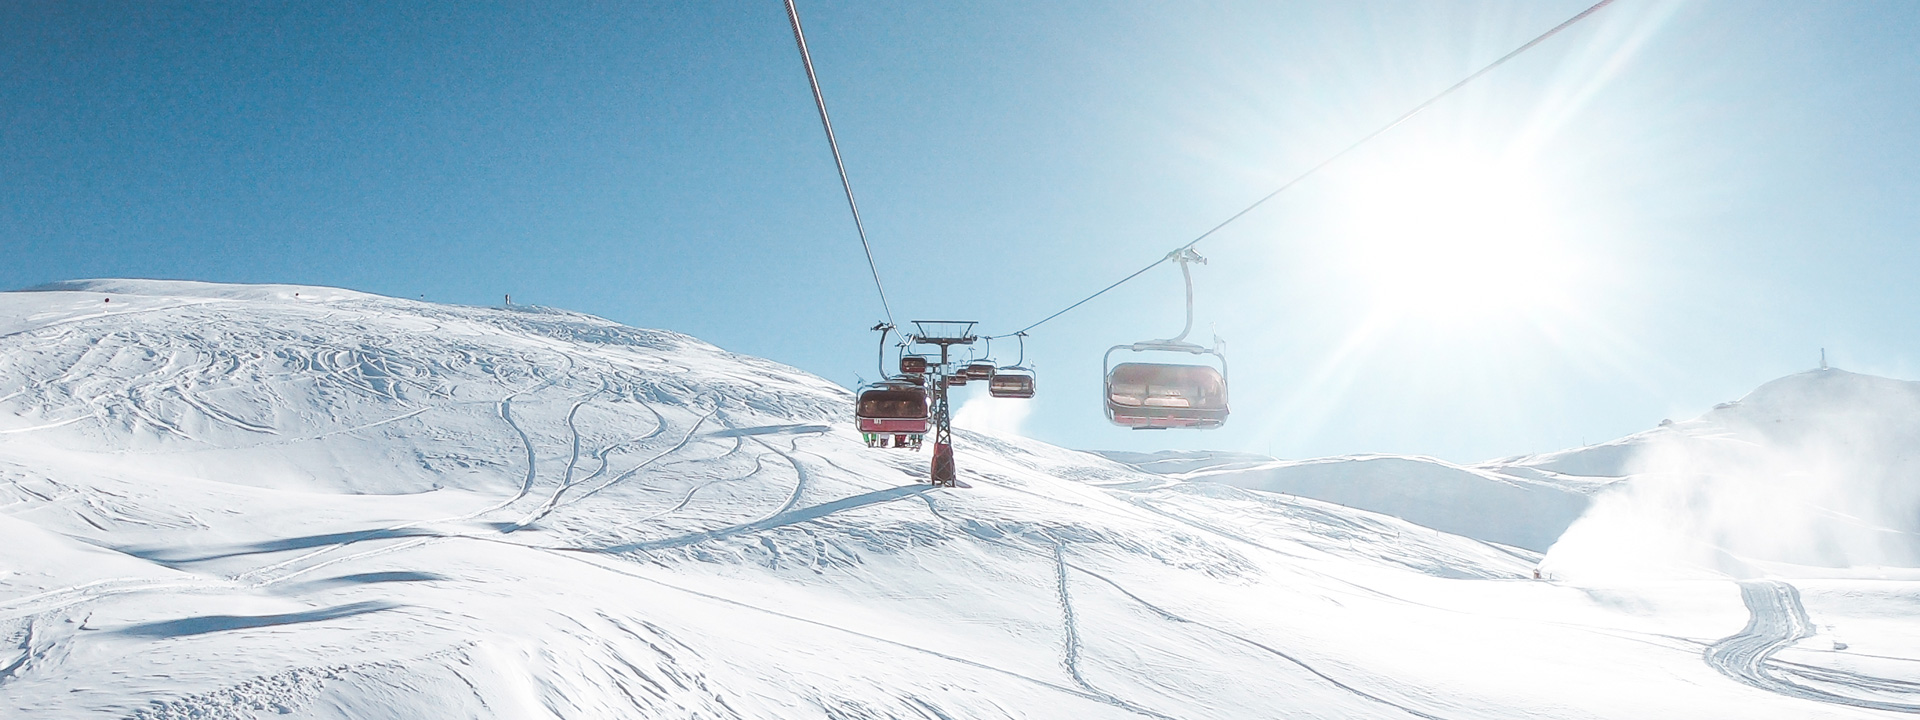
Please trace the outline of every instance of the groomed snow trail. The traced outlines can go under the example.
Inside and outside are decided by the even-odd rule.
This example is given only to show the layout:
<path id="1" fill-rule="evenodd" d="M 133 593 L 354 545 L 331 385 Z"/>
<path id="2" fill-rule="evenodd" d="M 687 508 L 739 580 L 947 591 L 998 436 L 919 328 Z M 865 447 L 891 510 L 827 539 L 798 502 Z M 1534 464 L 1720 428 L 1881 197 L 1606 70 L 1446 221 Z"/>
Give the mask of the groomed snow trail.
<path id="1" fill-rule="evenodd" d="M 1741 632 L 1718 641 L 1704 651 L 1704 661 L 1724 675 L 1746 685 L 1783 695 L 1817 701 L 1885 711 L 1920 714 L 1920 703 L 1903 703 L 1844 695 L 1794 682 L 1784 676 L 1794 675 L 1823 681 L 1828 684 L 1870 691 L 1920 693 L 1920 683 L 1869 677 L 1843 671 L 1778 662 L 1772 658 L 1775 654 L 1816 633 L 1796 586 L 1780 580 L 1748 580 L 1738 582 L 1743 601 L 1750 613 L 1749 622 Z"/>

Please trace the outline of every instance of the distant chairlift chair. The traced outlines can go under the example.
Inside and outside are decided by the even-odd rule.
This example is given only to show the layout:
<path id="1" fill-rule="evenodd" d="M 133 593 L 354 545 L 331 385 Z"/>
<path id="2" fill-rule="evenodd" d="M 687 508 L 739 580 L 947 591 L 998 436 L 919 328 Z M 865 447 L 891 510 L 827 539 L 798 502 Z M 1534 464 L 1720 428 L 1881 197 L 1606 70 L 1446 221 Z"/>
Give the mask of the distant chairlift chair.
<path id="1" fill-rule="evenodd" d="M 996 398 L 1029 399 L 1035 396 L 1036 383 L 1036 374 L 1032 368 L 1025 365 L 1024 350 L 1024 339 L 1026 335 L 1024 331 L 1015 334 L 1020 340 L 1020 355 L 1014 364 L 995 369 L 989 381 L 989 391 L 991 396 Z"/>
<path id="2" fill-rule="evenodd" d="M 969 364 L 965 367 L 963 372 L 969 380 L 991 380 L 994 376 L 996 371 L 992 361 L 977 361 Z"/>
<path id="3" fill-rule="evenodd" d="M 989 382 L 989 390 L 992 397 L 1020 399 L 1029 399 L 1035 396 L 1035 377 L 1032 372 L 1021 368 L 1001 368 Z"/>

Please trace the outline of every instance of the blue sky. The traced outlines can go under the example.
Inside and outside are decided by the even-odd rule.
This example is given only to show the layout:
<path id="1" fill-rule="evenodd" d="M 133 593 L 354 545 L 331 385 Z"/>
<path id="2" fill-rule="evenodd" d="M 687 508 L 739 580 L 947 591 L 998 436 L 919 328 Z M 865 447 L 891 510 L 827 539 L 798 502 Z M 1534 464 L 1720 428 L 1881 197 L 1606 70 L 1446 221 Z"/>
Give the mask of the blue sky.
<path id="1" fill-rule="evenodd" d="M 1357 452 L 1416 452 L 1462 461 L 1597 442 L 1700 412 L 1776 376 L 1813 367 L 1823 346 L 1838 367 L 1920 378 L 1913 272 L 1919 266 L 1920 6 L 1904 2 L 1619 1 L 1202 243 L 1196 332 L 1228 341 L 1235 416 L 1221 431 L 1135 433 L 1107 426 L 1099 411 L 1099 359 L 1106 347 L 1179 331 L 1179 274 L 1169 265 L 1036 331 L 1027 348 L 1041 381 L 1020 428 L 1039 439 L 1088 448 L 1218 448 L 1298 457 Z M 497 304 L 502 296 L 690 333 L 732 350 L 774 358 L 847 384 L 875 376 L 871 327 L 881 315 L 779 3 L 342 3 L 215 8 L 201 3 L 20 3 L 0 5 L 0 288 L 108 276 L 321 284 L 454 303 Z M 1407 2 L 1025 3 L 800 2 L 812 51 L 897 316 L 978 319 L 989 333 L 1014 330 L 1155 259 L 1462 76 L 1587 6 L 1588 2 Z"/>

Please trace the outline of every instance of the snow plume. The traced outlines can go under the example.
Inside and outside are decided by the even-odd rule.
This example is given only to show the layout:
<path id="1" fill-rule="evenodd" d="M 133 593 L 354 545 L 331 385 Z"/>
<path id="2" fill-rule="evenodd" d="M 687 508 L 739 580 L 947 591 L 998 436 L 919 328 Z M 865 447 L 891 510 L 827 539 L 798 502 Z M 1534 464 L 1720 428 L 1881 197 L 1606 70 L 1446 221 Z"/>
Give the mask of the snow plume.
<path id="1" fill-rule="evenodd" d="M 995 398 L 983 392 L 975 392 L 964 401 L 954 413 L 953 422 L 956 427 L 970 430 L 1008 435 L 1020 435 L 1022 425 L 1031 412 L 1030 407 L 1032 400 Z"/>
<path id="2" fill-rule="evenodd" d="M 1738 403 L 1724 405 L 1696 420 L 1665 427 L 1649 437 L 1632 464 L 1633 478 L 1615 491 L 1603 494 L 1551 549 L 1542 569 L 1560 578 L 1596 580 L 1636 576 L 1680 576 L 1718 572 L 1740 577 L 1793 574 L 1805 569 L 1920 565 L 1920 384 L 1830 370 L 1804 373 L 1766 384 Z"/>

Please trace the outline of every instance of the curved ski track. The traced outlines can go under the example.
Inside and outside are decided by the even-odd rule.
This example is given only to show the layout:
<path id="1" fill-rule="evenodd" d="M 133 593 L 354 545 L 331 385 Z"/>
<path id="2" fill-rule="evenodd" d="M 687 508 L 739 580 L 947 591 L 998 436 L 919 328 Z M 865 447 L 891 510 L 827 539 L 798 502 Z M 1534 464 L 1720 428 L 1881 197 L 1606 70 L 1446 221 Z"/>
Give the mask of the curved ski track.
<path id="1" fill-rule="evenodd" d="M 1706 663 L 1733 680 L 1769 692 L 1821 702 L 1894 712 L 1920 714 L 1920 703 L 1903 703 L 1847 696 L 1794 682 L 1783 675 L 1789 674 L 1808 679 L 1866 690 L 1920 694 L 1920 683 L 1867 676 L 1840 670 L 1773 661 L 1773 655 L 1814 634 L 1814 628 L 1795 586 L 1779 580 L 1739 581 L 1743 601 L 1750 613 L 1749 622 L 1741 632 L 1723 639 L 1708 647 L 1702 655 Z"/>

